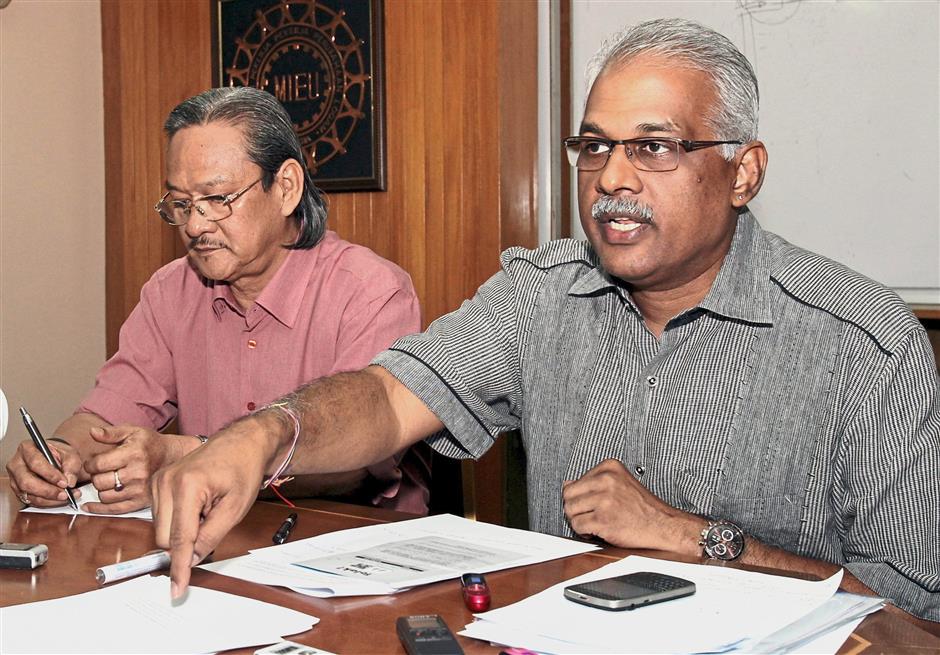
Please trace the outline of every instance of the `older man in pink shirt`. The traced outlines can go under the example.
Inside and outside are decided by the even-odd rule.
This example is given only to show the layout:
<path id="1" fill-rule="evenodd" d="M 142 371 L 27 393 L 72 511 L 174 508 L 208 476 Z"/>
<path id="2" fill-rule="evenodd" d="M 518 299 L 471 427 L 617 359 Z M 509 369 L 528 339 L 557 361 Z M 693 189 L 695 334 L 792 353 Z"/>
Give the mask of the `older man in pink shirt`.
<path id="1" fill-rule="evenodd" d="M 288 115 L 271 95 L 248 87 L 211 90 L 182 102 L 167 118 L 167 192 L 155 206 L 161 218 L 178 229 L 189 254 L 163 267 L 143 286 L 140 302 L 121 328 L 119 351 L 100 369 L 95 386 L 49 442 L 64 471 L 48 465 L 32 444 L 23 442 L 7 466 L 14 490 L 24 503 L 48 507 L 65 503 L 64 488 L 91 479 L 102 502 L 86 504 L 87 510 L 104 513 L 124 512 L 150 505 L 149 479 L 154 472 L 198 448 L 214 432 L 313 379 L 360 368 L 400 336 L 420 330 L 420 308 L 408 274 L 366 248 L 349 243 L 325 229 L 326 209 L 307 169 Z M 427 466 L 411 449 L 367 469 L 327 475 L 301 476 L 280 486 L 281 493 L 297 496 L 332 495 L 415 513 L 427 513 Z M 175 421 L 178 434 L 158 433 Z"/>

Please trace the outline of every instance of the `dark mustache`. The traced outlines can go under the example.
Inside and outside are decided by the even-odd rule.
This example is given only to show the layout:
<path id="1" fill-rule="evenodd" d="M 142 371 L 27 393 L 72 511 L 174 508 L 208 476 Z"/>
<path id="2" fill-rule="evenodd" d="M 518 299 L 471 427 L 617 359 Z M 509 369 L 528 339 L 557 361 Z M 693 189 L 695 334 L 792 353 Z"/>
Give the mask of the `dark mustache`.
<path id="1" fill-rule="evenodd" d="M 654 214 L 652 208 L 632 198 L 603 195 L 595 201 L 591 210 L 592 218 L 597 221 L 606 222 L 613 218 L 628 216 L 640 222 L 652 223 Z"/>

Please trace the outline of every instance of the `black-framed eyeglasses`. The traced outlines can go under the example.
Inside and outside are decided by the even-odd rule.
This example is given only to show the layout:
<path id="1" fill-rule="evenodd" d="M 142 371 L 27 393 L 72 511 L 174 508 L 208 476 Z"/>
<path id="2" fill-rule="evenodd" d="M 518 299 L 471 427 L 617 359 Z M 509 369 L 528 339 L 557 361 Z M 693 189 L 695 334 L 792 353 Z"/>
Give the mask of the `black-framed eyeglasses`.
<path id="1" fill-rule="evenodd" d="M 729 144 L 740 145 L 742 141 L 692 141 L 669 137 L 647 137 L 619 140 L 615 140 L 591 136 L 571 136 L 563 140 L 567 152 L 569 163 L 580 171 L 597 171 L 605 167 L 615 146 L 623 144 L 628 158 L 637 169 L 652 172 L 666 172 L 674 170 L 678 167 L 680 148 L 687 152 L 719 145 Z"/>
<path id="2" fill-rule="evenodd" d="M 175 199 L 169 197 L 169 190 L 153 207 L 163 221 L 173 226 L 180 226 L 186 224 L 190 218 L 193 207 L 203 217 L 212 222 L 217 222 L 229 217 L 233 211 L 231 205 L 264 178 L 259 178 L 241 190 L 231 193 L 206 196 L 193 199 Z"/>

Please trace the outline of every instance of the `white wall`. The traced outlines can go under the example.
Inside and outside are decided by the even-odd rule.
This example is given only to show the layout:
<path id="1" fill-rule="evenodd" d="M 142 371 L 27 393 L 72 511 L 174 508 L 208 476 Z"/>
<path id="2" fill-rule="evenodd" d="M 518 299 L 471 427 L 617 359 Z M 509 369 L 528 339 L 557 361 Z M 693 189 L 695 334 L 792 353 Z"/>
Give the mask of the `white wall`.
<path id="1" fill-rule="evenodd" d="M 24 404 L 48 437 L 90 386 L 105 356 L 104 191 L 103 101 L 100 11 L 99 0 L 14 0 L 0 11 L 0 384 L 9 401 L 11 412 L 8 434 L 0 446 L 0 460 L 4 465 L 26 434 L 17 410 Z"/>
<path id="2" fill-rule="evenodd" d="M 572 5 L 573 134 L 582 117 L 585 92 L 580 78 L 586 63 L 603 40 L 626 25 L 653 18 L 678 16 L 695 20 L 721 32 L 739 47 L 755 67 L 761 90 L 760 137 L 768 147 L 770 162 L 764 188 L 751 206 L 764 227 L 801 246 L 837 260 L 893 288 L 910 302 L 940 303 L 940 80 L 937 73 L 940 54 L 940 2 L 912 0 L 896 2 L 853 1 L 747 0 L 647 1 L 573 0 Z M 572 234 L 583 235 L 576 220 Z"/>

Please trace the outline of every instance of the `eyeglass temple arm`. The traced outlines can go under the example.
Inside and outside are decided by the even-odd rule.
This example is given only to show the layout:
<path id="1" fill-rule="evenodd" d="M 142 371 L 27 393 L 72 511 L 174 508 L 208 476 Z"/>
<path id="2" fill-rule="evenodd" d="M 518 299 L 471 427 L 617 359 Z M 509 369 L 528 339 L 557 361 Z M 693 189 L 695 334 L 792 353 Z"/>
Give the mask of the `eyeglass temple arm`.
<path id="1" fill-rule="evenodd" d="M 744 142 L 738 140 L 726 141 L 700 141 L 678 140 L 679 142 L 687 152 L 705 148 L 717 145 L 731 144 L 740 145 Z"/>

